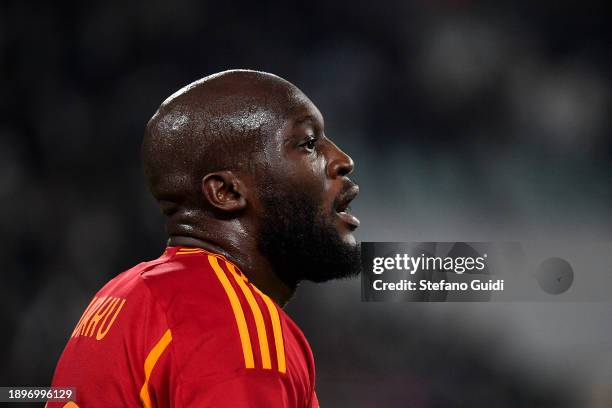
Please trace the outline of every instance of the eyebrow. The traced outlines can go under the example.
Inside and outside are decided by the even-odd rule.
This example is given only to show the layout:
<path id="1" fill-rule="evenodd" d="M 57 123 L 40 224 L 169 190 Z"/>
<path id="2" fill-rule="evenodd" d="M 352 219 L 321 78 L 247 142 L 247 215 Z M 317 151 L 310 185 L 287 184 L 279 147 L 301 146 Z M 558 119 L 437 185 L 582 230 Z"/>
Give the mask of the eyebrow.
<path id="1" fill-rule="evenodd" d="M 298 117 L 296 120 L 295 118 L 292 128 L 293 129 L 305 123 L 310 122 L 310 125 L 314 127 L 316 122 L 316 117 L 311 114 L 306 114 L 306 115 Z M 286 136 L 284 142 L 287 143 L 292 140 L 298 137 L 293 131 L 290 131 Z"/>
<path id="2" fill-rule="evenodd" d="M 317 121 L 316 117 L 310 114 L 308 114 L 304 116 L 299 118 L 300 119 L 295 120 L 294 127 L 302 124 L 306 122 L 310 122 L 313 124 Z"/>

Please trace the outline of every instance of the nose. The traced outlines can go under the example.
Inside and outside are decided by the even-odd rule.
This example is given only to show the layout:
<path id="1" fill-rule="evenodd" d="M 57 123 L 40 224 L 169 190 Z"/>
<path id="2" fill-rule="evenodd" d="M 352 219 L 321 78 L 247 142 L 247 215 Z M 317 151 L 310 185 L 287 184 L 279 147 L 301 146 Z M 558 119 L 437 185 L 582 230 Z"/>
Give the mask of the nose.
<path id="1" fill-rule="evenodd" d="M 341 177 L 350 174 L 353 170 L 354 166 L 354 162 L 350 156 L 345 153 L 332 142 L 330 140 L 331 146 L 330 160 L 328 161 L 327 170 L 328 176 L 331 178 Z"/>

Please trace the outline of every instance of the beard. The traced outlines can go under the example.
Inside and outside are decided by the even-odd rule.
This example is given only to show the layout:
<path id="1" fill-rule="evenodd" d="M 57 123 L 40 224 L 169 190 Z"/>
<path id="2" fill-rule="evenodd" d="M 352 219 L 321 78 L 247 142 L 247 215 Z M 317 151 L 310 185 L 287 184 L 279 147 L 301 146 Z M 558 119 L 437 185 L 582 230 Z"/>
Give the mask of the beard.
<path id="1" fill-rule="evenodd" d="M 361 267 L 361 253 L 359 244 L 346 243 L 340 235 L 337 225 L 337 216 L 333 208 L 326 212 L 316 205 L 315 199 L 303 191 L 295 188 L 280 188 L 276 185 L 260 190 L 259 197 L 264 209 L 264 215 L 261 221 L 258 239 L 258 248 L 261 254 L 267 258 L 279 279 L 291 289 L 295 289 L 302 280 L 308 280 L 314 282 L 324 282 L 329 280 L 353 277 L 359 275 Z"/>

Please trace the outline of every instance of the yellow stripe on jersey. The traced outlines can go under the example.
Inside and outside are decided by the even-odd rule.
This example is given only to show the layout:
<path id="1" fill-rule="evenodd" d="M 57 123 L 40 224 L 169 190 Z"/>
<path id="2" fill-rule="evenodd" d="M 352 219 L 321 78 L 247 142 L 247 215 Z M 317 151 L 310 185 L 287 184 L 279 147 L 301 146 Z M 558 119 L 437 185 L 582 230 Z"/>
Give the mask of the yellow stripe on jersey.
<path id="1" fill-rule="evenodd" d="M 237 274 L 233 264 L 226 262 L 226 264 L 234 279 L 240 287 L 250 307 L 256 324 L 256 328 L 259 342 L 262 362 L 263 369 L 271 369 L 271 361 L 264 319 L 258 304 L 253 294 L 243 279 Z"/>
<path id="2" fill-rule="evenodd" d="M 145 380 L 140 392 L 140 398 L 145 408 L 149 408 L 152 406 L 148 388 L 148 384 L 153 368 L 164 351 L 172 340 L 172 335 L 169 328 L 163 335 L 156 345 L 152 349 L 145 360 L 144 366 Z"/>
<path id="3" fill-rule="evenodd" d="M 71 401 L 70 401 L 61 407 L 64 408 L 79 408 L 79 407 L 75 402 Z M 44 407 L 44 408 L 48 408 L 48 402 L 47 402 Z"/>
<path id="4" fill-rule="evenodd" d="M 229 299 L 237 324 L 243 352 L 246 368 L 254 368 L 254 364 L 253 353 L 248 330 L 244 314 L 239 300 L 230 282 L 218 262 L 218 258 L 213 255 L 208 255 L 209 262 L 222 285 Z"/>
<path id="5" fill-rule="evenodd" d="M 286 363 L 283 337 L 279 314 L 275 304 L 267 295 L 262 292 L 254 285 L 252 285 L 253 289 L 261 296 L 268 309 L 272 324 L 274 338 L 278 364 L 278 368 L 279 372 L 284 373 L 286 372 Z"/>
<path id="6" fill-rule="evenodd" d="M 180 248 L 176 253 L 176 255 L 194 254 L 203 253 L 207 252 L 200 248 Z"/>

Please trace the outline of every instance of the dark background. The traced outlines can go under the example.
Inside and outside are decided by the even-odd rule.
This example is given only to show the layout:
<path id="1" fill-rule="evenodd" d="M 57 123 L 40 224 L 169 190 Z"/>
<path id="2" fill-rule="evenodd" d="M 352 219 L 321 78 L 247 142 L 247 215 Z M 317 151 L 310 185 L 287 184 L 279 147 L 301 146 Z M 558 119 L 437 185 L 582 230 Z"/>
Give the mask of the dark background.
<path id="1" fill-rule="evenodd" d="M 287 78 L 310 96 L 326 117 L 327 134 L 354 158 L 362 192 L 352 208 L 362 221 L 358 236 L 363 241 L 453 241 L 571 237 L 578 240 L 609 240 L 611 231 L 610 42 L 611 26 L 601 2 L 419 1 L 312 1 L 297 6 L 281 1 L 240 3 L 184 0 L 169 2 L 158 1 L 46 3 L 22 1 L 0 5 L 0 215 L 2 281 L 1 296 L 0 385 L 47 385 L 68 335 L 95 291 L 112 276 L 143 260 L 156 258 L 164 248 L 163 220 L 144 186 L 139 150 L 145 123 L 165 97 L 191 81 L 227 68 L 248 68 L 269 71 Z M 305 284 L 287 310 L 302 327 L 316 354 L 318 396 L 323 407 L 603 407 L 612 405 L 612 307 L 607 303 L 461 304 L 361 303 L 358 280 L 320 285 Z"/>

